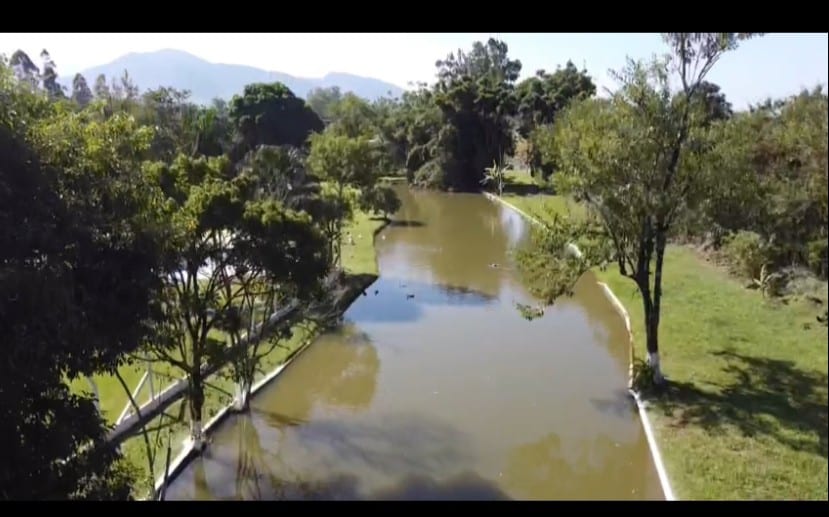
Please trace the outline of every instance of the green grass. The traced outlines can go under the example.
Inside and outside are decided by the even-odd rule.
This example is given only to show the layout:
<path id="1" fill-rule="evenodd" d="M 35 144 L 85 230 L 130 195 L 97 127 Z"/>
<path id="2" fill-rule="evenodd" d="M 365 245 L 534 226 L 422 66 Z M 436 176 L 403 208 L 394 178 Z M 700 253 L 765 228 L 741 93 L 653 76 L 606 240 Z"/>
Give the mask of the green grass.
<path id="1" fill-rule="evenodd" d="M 669 245 L 665 260 L 663 309 L 660 330 L 660 352 L 663 369 L 670 382 L 667 391 L 650 399 L 650 414 L 674 490 L 680 499 L 827 499 L 827 328 L 814 320 L 819 309 L 806 300 L 792 299 L 788 304 L 764 299 L 759 292 L 745 289 L 744 282 L 698 256 L 694 249 Z M 642 301 L 633 283 L 613 269 L 599 273 L 629 311 L 633 324 L 636 356 L 645 357 Z M 535 196 L 509 201 L 528 211 L 542 203 L 563 208 L 564 202 Z"/>
<path id="2" fill-rule="evenodd" d="M 541 185 L 530 173 L 529 170 L 520 170 L 512 169 L 504 172 L 504 183 L 507 185 Z"/>
<path id="3" fill-rule="evenodd" d="M 343 239 L 341 254 L 343 265 L 347 273 L 356 275 L 363 274 L 378 275 L 378 269 L 374 245 L 374 236 L 387 224 L 387 220 L 379 219 L 363 212 L 357 212 L 353 220 L 342 234 L 346 236 L 349 231 L 353 237 L 354 245 L 350 244 Z"/>
<path id="4" fill-rule="evenodd" d="M 543 194 L 525 195 L 520 195 L 509 193 L 505 193 L 503 199 L 513 205 L 527 213 L 529 215 L 543 221 L 551 219 L 554 214 L 564 214 L 571 213 L 577 216 L 584 214 L 584 208 L 573 200 L 560 196 L 555 196 Z"/>

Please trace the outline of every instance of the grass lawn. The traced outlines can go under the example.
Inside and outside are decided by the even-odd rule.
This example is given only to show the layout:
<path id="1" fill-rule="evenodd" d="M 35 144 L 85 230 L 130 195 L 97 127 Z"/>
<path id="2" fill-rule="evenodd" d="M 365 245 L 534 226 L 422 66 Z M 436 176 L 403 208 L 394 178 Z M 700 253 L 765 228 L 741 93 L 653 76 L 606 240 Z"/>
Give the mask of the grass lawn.
<path id="1" fill-rule="evenodd" d="M 378 275 L 378 269 L 374 245 L 374 236 L 385 227 L 386 221 L 362 212 L 357 212 L 353 220 L 344 231 L 345 236 L 349 231 L 353 237 L 354 245 L 342 242 L 342 260 L 345 270 L 350 274 L 365 274 Z"/>
<path id="2" fill-rule="evenodd" d="M 574 201 L 561 196 L 555 196 L 543 194 L 525 195 L 521 195 L 505 193 L 503 199 L 513 205 L 530 215 L 540 220 L 551 219 L 553 213 L 564 214 L 569 211 L 575 215 L 583 214 L 584 210 L 582 206 L 578 204 Z"/>
<path id="3" fill-rule="evenodd" d="M 505 185 L 539 185 L 536 179 L 531 175 L 529 170 L 520 170 L 512 169 L 504 172 L 504 181 Z"/>
<path id="4" fill-rule="evenodd" d="M 665 261 L 663 310 L 660 331 L 660 352 L 663 369 L 670 382 L 667 392 L 651 399 L 649 411 L 673 487 L 679 499 L 827 499 L 827 328 L 815 320 L 819 308 L 807 301 L 794 299 L 788 304 L 763 299 L 759 292 L 746 289 L 740 280 L 701 258 L 692 248 L 669 245 Z M 633 323 L 637 357 L 645 357 L 642 301 L 632 282 L 610 269 L 599 273 L 627 308 Z M 543 203 L 564 208 L 565 202 L 540 195 L 508 200 L 534 215 L 544 212 L 532 208 Z"/>

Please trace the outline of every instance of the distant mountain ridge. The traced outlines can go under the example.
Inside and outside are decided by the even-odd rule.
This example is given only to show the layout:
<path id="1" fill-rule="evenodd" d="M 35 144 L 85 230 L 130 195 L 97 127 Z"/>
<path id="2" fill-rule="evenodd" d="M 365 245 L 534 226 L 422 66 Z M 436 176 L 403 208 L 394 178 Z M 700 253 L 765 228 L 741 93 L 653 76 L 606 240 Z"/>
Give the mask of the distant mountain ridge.
<path id="1" fill-rule="evenodd" d="M 299 97 L 306 98 L 309 91 L 317 87 L 339 86 L 343 93 L 350 91 L 361 97 L 371 100 L 386 96 L 399 97 L 405 89 L 379 79 L 343 73 L 330 73 L 321 78 L 310 78 L 296 77 L 283 72 L 269 71 L 244 65 L 212 63 L 183 51 L 170 49 L 144 53 L 130 53 L 116 59 L 110 63 L 92 67 L 81 72 L 91 88 L 99 74 L 104 73 L 109 84 L 113 78 L 120 78 L 126 69 L 133 82 L 140 88 L 141 92 L 162 86 L 190 90 L 192 102 L 206 104 L 216 97 L 229 101 L 233 95 L 241 93 L 245 85 L 256 82 L 282 82 Z M 61 77 L 60 82 L 70 91 L 74 75 Z"/>

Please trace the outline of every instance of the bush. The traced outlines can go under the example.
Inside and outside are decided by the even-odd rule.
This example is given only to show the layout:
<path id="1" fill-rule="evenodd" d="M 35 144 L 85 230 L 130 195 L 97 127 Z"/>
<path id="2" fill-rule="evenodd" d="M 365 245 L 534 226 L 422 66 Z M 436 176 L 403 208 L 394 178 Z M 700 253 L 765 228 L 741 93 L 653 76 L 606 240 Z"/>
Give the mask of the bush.
<path id="1" fill-rule="evenodd" d="M 444 183 L 444 173 L 442 168 L 436 160 L 433 160 L 428 162 L 417 170 L 414 176 L 414 183 L 416 186 L 428 188 L 441 188 Z"/>
<path id="2" fill-rule="evenodd" d="M 821 278 L 826 280 L 827 276 L 827 251 L 828 245 L 827 240 L 825 238 L 811 241 L 807 245 L 807 256 L 809 268 Z"/>
<path id="3" fill-rule="evenodd" d="M 381 216 L 387 217 L 400 209 L 400 201 L 394 190 L 385 186 L 377 185 L 369 189 L 363 191 L 359 200 L 360 209 L 367 212 L 370 211 Z"/>
<path id="4" fill-rule="evenodd" d="M 736 274 L 753 279 L 760 278 L 762 269 L 769 263 L 769 254 L 768 245 L 758 233 L 746 231 L 739 231 L 726 239 L 723 249 L 723 253 L 731 268 Z"/>

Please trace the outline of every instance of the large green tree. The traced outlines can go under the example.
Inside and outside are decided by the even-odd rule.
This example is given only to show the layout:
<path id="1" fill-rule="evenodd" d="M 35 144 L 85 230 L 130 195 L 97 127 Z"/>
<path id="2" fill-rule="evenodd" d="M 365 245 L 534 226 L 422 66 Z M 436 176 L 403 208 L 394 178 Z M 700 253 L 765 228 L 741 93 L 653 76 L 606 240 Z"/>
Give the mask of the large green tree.
<path id="1" fill-rule="evenodd" d="M 658 329 L 661 317 L 665 250 L 677 219 L 697 205 L 706 192 L 707 175 L 700 174 L 700 152 L 705 151 L 703 127 L 709 115 L 695 99 L 700 85 L 723 53 L 734 48 L 745 35 L 730 33 L 675 33 L 664 36 L 672 51 L 671 60 L 656 60 L 648 65 L 633 63 L 617 75 L 622 87 L 608 100 L 578 102 L 557 122 L 555 142 L 560 169 L 554 180 L 560 193 L 573 195 L 587 204 L 595 218 L 590 225 L 555 222 L 548 227 L 557 236 L 556 245 L 564 241 L 578 242 L 584 250 L 581 259 L 560 249 L 549 250 L 553 268 L 559 275 L 559 288 L 553 290 L 553 296 L 568 291 L 578 275 L 587 268 L 609 262 L 617 265 L 620 273 L 635 282 L 643 300 L 648 358 L 656 384 L 664 380 L 660 369 Z M 681 88 L 678 92 L 671 91 L 668 80 L 672 70 L 678 75 Z"/>
<path id="2" fill-rule="evenodd" d="M 566 108 L 572 101 L 592 97 L 596 91 L 595 84 L 585 70 L 579 70 L 569 60 L 564 68 L 559 67 L 552 75 L 543 70 L 538 70 L 535 76 L 527 78 L 517 85 L 515 93 L 517 105 L 516 122 L 516 129 L 527 147 L 525 153 L 531 173 L 541 172 L 542 178 L 547 178 L 553 171 L 555 164 L 553 157 L 542 155 L 541 149 L 550 149 L 544 142 L 550 137 L 553 123 L 557 114 Z"/>
<path id="3" fill-rule="evenodd" d="M 148 135 L 124 117 L 98 123 L 48 102 L 43 94 L 22 90 L 0 66 L 0 198 L 0 323 L 4 348 L 0 365 L 0 435 L 5 447 L 0 468 L 0 499 L 128 498 L 131 479 L 118 462 L 118 452 L 105 445 L 106 428 L 91 397 L 70 392 L 67 380 L 116 369 L 152 330 L 150 304 L 159 287 L 156 274 L 160 262 L 159 241 L 153 221 L 146 217 L 147 190 L 138 187 L 140 157 L 149 142 Z"/>
<path id="4" fill-rule="evenodd" d="M 237 161 L 250 151 L 261 145 L 289 145 L 297 147 L 303 147 L 311 133 L 322 131 L 324 126 L 319 116 L 300 98 L 296 97 L 292 91 L 282 83 L 269 84 L 257 83 L 245 86 L 243 94 L 234 96 L 229 105 L 229 117 L 238 134 L 237 145 L 231 157 L 232 161 Z"/>
<path id="5" fill-rule="evenodd" d="M 340 262 L 340 248 L 343 225 L 352 215 L 360 189 L 370 188 L 376 181 L 376 172 L 372 142 L 366 137 L 351 138 L 338 132 L 331 127 L 322 133 L 311 135 L 311 148 L 308 161 L 309 169 L 326 184 L 323 193 L 330 215 L 326 217 L 327 223 L 325 230 L 330 248 L 330 257 L 334 265 Z"/>
<path id="6" fill-rule="evenodd" d="M 327 261 L 324 244 L 308 216 L 288 209 L 279 200 L 262 195 L 255 179 L 248 174 L 236 174 L 227 157 L 196 158 L 180 155 L 170 164 L 159 162 L 148 166 L 148 174 L 162 190 L 164 214 L 170 225 L 169 243 L 174 259 L 171 268 L 162 273 L 164 289 L 158 305 L 163 315 L 157 338 L 148 344 L 149 351 L 154 357 L 178 368 L 187 375 L 191 439 L 198 448 L 203 444 L 203 407 L 207 374 L 233 357 L 233 350 L 243 328 L 240 318 L 246 303 L 252 303 L 249 291 L 264 282 L 272 282 L 280 295 L 273 302 L 281 301 L 324 272 Z M 218 329 L 231 335 L 223 341 L 215 336 Z M 250 387 L 248 382 L 242 392 L 247 393 Z"/>
<path id="7" fill-rule="evenodd" d="M 459 190 L 478 190 L 486 168 L 494 162 L 501 164 L 506 156 L 512 154 L 513 142 L 510 120 L 515 111 L 514 84 L 521 70 L 521 62 L 508 58 L 508 48 L 505 42 L 491 39 L 485 44 L 477 41 L 470 52 L 459 51 L 436 63 L 439 79 L 435 87 L 434 100 L 443 115 L 445 127 L 432 137 L 431 145 L 437 147 L 437 152 L 432 153 L 436 161 L 433 166 L 441 172 L 438 178 L 431 178 L 431 182 L 447 188 Z"/>

